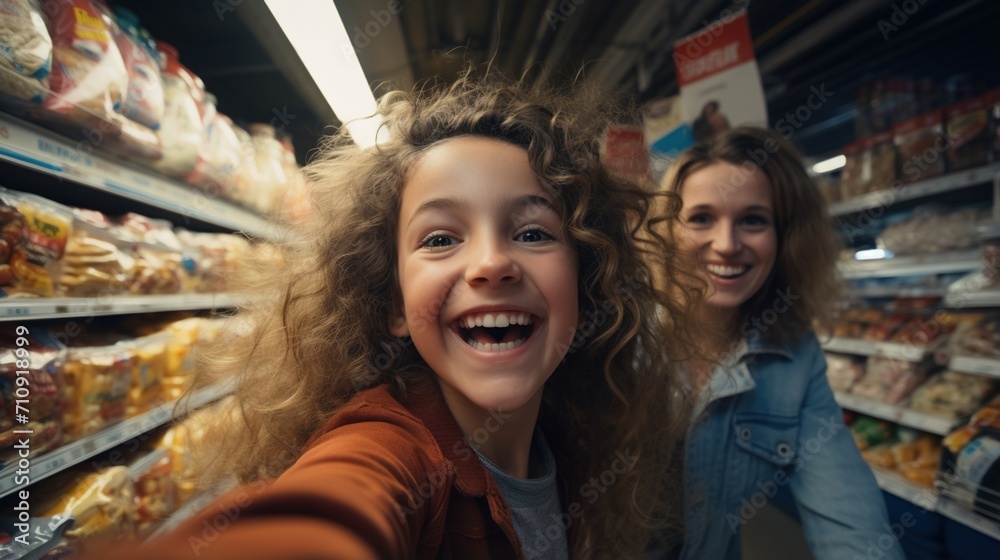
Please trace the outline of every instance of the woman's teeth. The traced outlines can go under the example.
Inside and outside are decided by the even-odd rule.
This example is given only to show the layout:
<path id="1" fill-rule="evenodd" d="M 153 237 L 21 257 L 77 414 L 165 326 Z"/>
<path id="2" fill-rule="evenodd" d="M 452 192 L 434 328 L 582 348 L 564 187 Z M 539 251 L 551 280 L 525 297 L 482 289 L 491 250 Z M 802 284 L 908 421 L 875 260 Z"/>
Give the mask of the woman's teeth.
<path id="1" fill-rule="evenodd" d="M 740 276 L 746 272 L 749 268 L 748 266 L 735 266 L 713 265 L 706 265 L 706 267 L 711 273 L 724 278 L 732 278 Z"/>

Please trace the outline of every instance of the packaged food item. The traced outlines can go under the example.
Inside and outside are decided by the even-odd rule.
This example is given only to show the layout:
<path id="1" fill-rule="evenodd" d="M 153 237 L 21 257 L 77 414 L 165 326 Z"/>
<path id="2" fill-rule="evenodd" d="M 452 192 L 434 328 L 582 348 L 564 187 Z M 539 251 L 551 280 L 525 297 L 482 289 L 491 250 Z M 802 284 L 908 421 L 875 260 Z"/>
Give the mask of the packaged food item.
<path id="1" fill-rule="evenodd" d="M 155 165 L 158 171 L 174 178 L 183 179 L 193 170 L 202 146 L 204 127 L 201 110 L 204 99 L 204 86 L 201 80 L 179 62 L 176 49 L 168 44 L 157 40 L 156 44 L 162 56 L 160 61 L 164 90 L 165 111 L 158 133 L 161 141 L 163 156 Z"/>
<path id="2" fill-rule="evenodd" d="M 164 112 L 164 89 L 159 67 L 159 59 L 143 45 L 140 36 L 138 19 L 134 12 L 116 5 L 112 16 L 109 11 L 104 13 L 114 19 L 115 26 L 112 30 L 117 45 L 122 55 L 128 74 L 128 86 L 121 105 L 121 115 L 154 131 L 159 128 Z M 103 4 L 99 8 L 106 8 Z"/>
<path id="3" fill-rule="evenodd" d="M 948 144 L 943 127 L 943 114 L 938 110 L 900 123 L 894 130 L 894 141 L 898 150 L 900 166 L 900 179 L 906 182 L 920 181 L 945 173 L 945 154 Z"/>
<path id="4" fill-rule="evenodd" d="M 171 401 L 178 399 L 190 385 L 196 371 L 198 351 L 196 346 L 199 341 L 199 337 L 202 325 L 209 320 L 193 317 L 171 323 L 165 328 L 170 337 L 166 346 L 166 363 L 163 381 L 164 400 Z"/>
<path id="5" fill-rule="evenodd" d="M 990 130 L 990 96 L 980 96 L 951 106 L 945 109 L 948 165 L 950 172 L 988 164 L 992 161 Z"/>
<path id="6" fill-rule="evenodd" d="M 288 182 L 283 165 L 283 149 L 276 138 L 276 131 L 272 126 L 261 123 L 255 123 L 250 126 L 251 138 L 255 153 L 256 183 L 253 190 L 254 196 L 252 207 L 261 212 L 269 214 L 274 212 L 283 191 Z"/>
<path id="7" fill-rule="evenodd" d="M 131 244 L 116 237 L 109 226 L 101 227 L 81 218 L 81 213 L 77 211 L 72 234 L 68 240 L 59 286 L 60 294 L 66 297 L 81 297 L 117 295 L 127 291 L 136 261 L 132 255 Z"/>
<path id="8" fill-rule="evenodd" d="M 163 458 L 152 465 L 144 472 L 138 474 L 134 481 L 135 493 L 134 523 L 137 536 L 146 537 L 155 529 L 157 525 L 168 518 L 177 508 L 177 500 L 175 484 L 171 476 L 173 468 L 171 455 L 167 453 Z"/>
<path id="9" fill-rule="evenodd" d="M 870 180 L 867 192 L 890 189 L 896 179 L 897 169 L 896 150 L 891 133 L 885 132 L 868 138 L 865 142 L 865 148 L 866 160 L 869 167 Z"/>
<path id="10" fill-rule="evenodd" d="M 227 291 L 229 284 L 229 278 L 236 274 L 239 269 L 240 263 L 244 262 L 250 251 L 250 243 L 240 235 L 226 234 L 196 233 L 178 229 L 177 235 L 183 245 L 197 250 L 193 255 L 199 256 L 201 260 L 196 263 L 196 268 L 203 279 L 202 290 L 210 293 Z"/>
<path id="11" fill-rule="evenodd" d="M 951 500 L 968 509 L 979 512 L 989 517 L 1000 518 L 1000 396 L 997 396 L 970 419 L 969 423 L 948 435 L 944 441 L 941 465 L 942 479 L 947 485 L 944 492 Z"/>
<path id="12" fill-rule="evenodd" d="M 951 210 L 937 205 L 925 205 L 915 209 L 911 217 L 888 227 L 878 236 L 878 243 L 880 247 L 897 255 L 925 253 L 936 253 L 968 248 L 976 244 L 976 229 L 979 224 L 989 218 L 989 208 L 974 207 Z"/>
<path id="13" fill-rule="evenodd" d="M 894 426 L 888 422 L 865 416 L 860 416 L 851 427 L 851 430 L 857 445 L 862 451 L 890 440 L 894 437 Z"/>
<path id="14" fill-rule="evenodd" d="M 117 342 L 95 346 L 85 346 L 89 340 L 71 339 L 65 370 L 68 405 L 65 424 L 66 432 L 70 438 L 75 439 L 93 434 L 124 419 L 136 364 L 135 347 L 126 342 Z"/>
<path id="15" fill-rule="evenodd" d="M 143 413 L 164 402 L 162 382 L 167 372 L 167 346 L 171 338 L 170 334 L 161 332 L 137 338 L 131 342 L 134 353 L 134 358 L 132 372 L 132 380 L 127 403 L 126 416 L 130 417 Z"/>
<path id="16" fill-rule="evenodd" d="M 827 376 L 832 390 L 839 392 L 848 392 L 850 388 L 864 373 L 864 362 L 856 357 L 830 353 L 826 353 L 827 369 Z"/>
<path id="17" fill-rule="evenodd" d="M 994 384 L 991 378 L 952 371 L 947 371 L 933 377 L 925 384 L 915 390 L 910 399 L 909 406 L 916 410 L 950 418 L 957 418 L 970 414 L 978 408 L 984 399 L 991 395 L 994 391 Z"/>
<path id="18" fill-rule="evenodd" d="M 36 454 L 43 453 L 61 445 L 63 437 L 63 415 L 67 405 L 64 389 L 63 371 L 66 357 L 66 348 L 46 328 L 33 324 L 28 332 L 19 331 L 11 324 L 0 325 L 0 418 L 0 463 L 5 465 L 17 460 L 17 452 L 13 447 L 18 437 L 14 430 L 31 430 L 31 453 Z M 24 408 L 30 411 L 27 422 L 20 422 L 17 417 L 22 416 L 17 404 L 26 404 Z M 17 382 L 18 377 L 23 377 L 27 382 L 29 398 L 18 392 L 18 387 L 24 387 L 23 382 Z M 20 336 L 28 344 L 21 346 L 15 344 Z"/>
<path id="19" fill-rule="evenodd" d="M 841 195 L 844 200 L 859 196 L 868 191 L 871 180 L 870 174 L 866 176 L 865 171 L 866 167 L 865 162 L 864 139 L 847 145 L 843 149 L 846 161 L 844 166 L 841 170 Z"/>
<path id="20" fill-rule="evenodd" d="M 42 105 L 46 116 L 57 121 L 68 122 L 117 136 L 116 115 L 128 86 L 128 72 L 117 45 L 101 12 L 91 0 L 47 0 L 45 7 L 49 32 L 53 42 L 53 66 L 50 82 L 51 94 L 47 96 Z"/>
<path id="21" fill-rule="evenodd" d="M 38 104 L 43 101 L 48 87 L 49 76 L 52 66 L 52 41 L 48 32 L 38 0 L 0 0 L 0 93 L 22 101 Z"/>
<path id="22" fill-rule="evenodd" d="M 111 540 L 133 536 L 134 487 L 128 469 L 123 466 L 115 466 L 96 472 L 71 472 L 69 477 L 60 477 L 56 484 L 46 485 L 46 490 L 36 503 L 39 510 L 46 516 L 58 516 L 72 517 L 76 520 L 72 528 L 65 533 L 67 538 L 80 541 Z"/>
<path id="23" fill-rule="evenodd" d="M 24 241 L 26 223 L 24 216 L 19 210 L 15 201 L 4 191 L 0 189 L 0 231 L 2 235 L 0 239 L 0 297 L 11 294 L 15 280 L 14 274 L 10 262 L 15 251 L 23 253 L 20 258 L 23 263 L 26 259 Z"/>
<path id="24" fill-rule="evenodd" d="M 889 404 L 897 404 L 926 379 L 926 365 L 872 356 L 868 359 L 866 373 L 851 389 L 851 393 L 872 400 Z"/>
<path id="25" fill-rule="evenodd" d="M 993 358 L 1000 358 L 1000 317 L 989 317 L 982 320 L 962 324 L 951 339 L 953 348 L 952 352 L 956 355 L 962 355 Z"/>
<path id="26" fill-rule="evenodd" d="M 198 159 L 193 170 L 185 177 L 185 182 L 202 189 L 214 196 L 222 194 L 230 189 L 238 168 L 241 163 L 240 141 L 230 118 L 217 112 L 215 95 L 206 92 L 202 108 L 204 133 Z"/>
<path id="27" fill-rule="evenodd" d="M 183 257 L 181 252 L 160 246 L 136 242 L 133 246 L 134 265 L 126 282 L 128 293 L 135 295 L 166 294 L 175 294 L 180 292 L 183 286 L 182 277 L 185 273 L 183 266 Z"/>
<path id="28" fill-rule="evenodd" d="M 902 313 L 892 313 L 885 316 L 877 322 L 871 324 L 862 337 L 866 340 L 881 342 L 888 341 L 893 334 L 910 318 L 908 314 Z"/>
<path id="29" fill-rule="evenodd" d="M 55 295 L 59 269 L 64 260 L 72 223 L 72 215 L 66 207 L 38 196 L 8 191 L 4 194 L 22 215 L 24 220 L 19 244 L 17 240 L 17 217 L 6 225 L 4 231 L 5 240 L 11 251 L 8 263 L 14 278 L 14 292 L 48 297 Z"/>

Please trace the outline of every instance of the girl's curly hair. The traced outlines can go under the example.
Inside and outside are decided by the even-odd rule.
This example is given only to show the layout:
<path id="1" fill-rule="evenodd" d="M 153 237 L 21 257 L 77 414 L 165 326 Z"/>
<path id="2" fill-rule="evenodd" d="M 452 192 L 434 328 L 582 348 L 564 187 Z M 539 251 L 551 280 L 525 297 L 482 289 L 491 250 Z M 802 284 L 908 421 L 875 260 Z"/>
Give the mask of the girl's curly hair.
<path id="1" fill-rule="evenodd" d="M 212 426 L 211 455 L 225 459 L 208 465 L 210 475 L 235 475 L 243 481 L 275 476 L 292 463 L 306 442 L 338 408 L 360 390 L 387 382 L 400 400 L 415 376 L 428 375 L 428 369 L 413 346 L 390 335 L 389 319 L 402 305 L 397 272 L 396 226 L 407 172 L 426 149 L 448 139 L 468 135 L 495 138 L 524 148 L 542 187 L 558 201 L 579 260 L 580 317 L 585 319 L 565 358 L 545 386 L 539 422 L 558 458 L 562 497 L 583 507 L 584 515 L 570 528 L 572 549 L 577 557 L 641 557 L 651 538 L 672 541 L 679 538 L 682 518 L 682 444 L 690 418 L 671 357 L 685 357 L 699 337 L 686 318 L 701 296 L 699 281 L 676 251 L 665 224 L 680 207 L 675 193 L 657 193 L 649 179 L 617 175 L 606 165 L 601 149 L 608 126 L 623 114 L 619 104 L 579 86 L 560 91 L 494 77 L 474 77 L 471 69 L 454 84 L 429 87 L 414 93 L 392 92 L 380 99 L 382 143 L 370 148 L 357 147 L 343 129 L 325 140 L 321 155 L 306 168 L 312 183 L 312 215 L 282 247 L 283 266 L 269 269 L 251 289 L 259 299 L 237 316 L 253 318 L 253 333 L 238 344 L 227 343 L 226 360 L 217 360 L 199 386 L 230 376 L 238 379 L 231 424 Z M 619 456 L 636 459 L 623 474 L 610 470 Z M 595 498 L 583 488 L 596 477 L 606 489 Z"/>

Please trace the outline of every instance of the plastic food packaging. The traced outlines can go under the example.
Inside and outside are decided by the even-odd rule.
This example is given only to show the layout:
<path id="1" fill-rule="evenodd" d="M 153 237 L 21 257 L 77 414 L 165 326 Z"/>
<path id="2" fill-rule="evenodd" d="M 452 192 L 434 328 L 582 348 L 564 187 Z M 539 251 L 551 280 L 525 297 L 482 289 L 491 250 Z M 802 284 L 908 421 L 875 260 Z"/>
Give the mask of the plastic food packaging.
<path id="1" fill-rule="evenodd" d="M 48 29 L 53 42 L 53 66 L 50 82 L 51 94 L 47 96 L 42 105 L 47 117 L 58 122 L 71 123 L 115 136 L 120 132 L 115 122 L 117 113 L 128 87 L 129 75 L 117 45 L 102 13 L 91 0 L 46 0 L 45 10 L 48 17 Z"/>
<path id="2" fill-rule="evenodd" d="M 894 437 L 894 426 L 888 422 L 865 416 L 860 416 L 851 427 L 852 434 L 859 449 L 864 450 L 868 448 L 888 441 Z"/>
<path id="3" fill-rule="evenodd" d="M 59 292 L 66 297 L 81 297 L 117 295 L 127 291 L 136 261 L 131 254 L 131 244 L 118 238 L 113 233 L 110 226 L 102 227 L 80 217 L 84 214 L 76 211 L 73 230 L 66 248 L 66 254 L 59 283 Z"/>
<path id="4" fill-rule="evenodd" d="M 202 290 L 210 293 L 227 291 L 230 283 L 230 279 L 238 270 L 240 265 L 250 253 L 250 244 L 246 239 L 238 235 L 228 234 L 195 233 L 183 230 L 178 230 L 178 237 L 185 246 L 193 249 L 192 255 L 198 255 L 201 259 L 196 265 L 196 269 L 203 279 Z"/>
<path id="5" fill-rule="evenodd" d="M 126 416 L 131 417 L 147 411 L 163 402 L 162 383 L 167 371 L 167 356 L 166 349 L 171 337 L 169 333 L 157 333 L 134 339 L 131 343 L 134 355 L 131 387 L 129 391 Z"/>
<path id="6" fill-rule="evenodd" d="M 845 392 L 849 391 L 851 387 L 864 373 L 864 363 L 854 357 L 828 353 L 826 354 L 827 368 L 827 376 L 832 390 L 839 392 Z"/>
<path id="7" fill-rule="evenodd" d="M 71 516 L 76 520 L 73 528 L 64 533 L 67 538 L 83 541 L 89 541 L 129 537 L 133 535 L 134 488 L 128 469 L 122 465 L 93 472 L 75 476 L 46 489 L 45 495 L 37 501 L 39 511 L 48 516 Z"/>
<path id="8" fill-rule="evenodd" d="M 130 11 L 116 5 L 113 17 L 117 27 L 113 28 L 115 39 L 121 53 L 129 75 L 128 86 L 121 107 L 121 115 L 152 130 L 156 130 L 160 125 L 164 112 L 164 90 L 157 56 L 143 45 L 139 33 L 138 18 Z"/>
<path id="9" fill-rule="evenodd" d="M 865 375 L 852 387 L 851 393 L 864 398 L 889 404 L 897 404 L 926 379 L 926 369 L 923 365 L 884 358 L 869 357 Z"/>
<path id="10" fill-rule="evenodd" d="M 4 230 L 5 241 L 11 250 L 8 263 L 14 278 L 14 292 L 48 297 L 56 295 L 59 272 L 64 260 L 73 221 L 72 214 L 68 208 L 38 196 L 7 191 L 4 195 L 13 203 L 24 219 L 20 234 L 20 244 L 16 240 L 16 219 L 8 223 Z"/>
<path id="11" fill-rule="evenodd" d="M 37 104 L 42 103 L 49 85 L 49 76 L 52 66 L 52 57 L 53 45 L 42 14 L 38 0 L 0 0 L 0 93 L 21 101 Z"/>
<path id="12" fill-rule="evenodd" d="M 1000 318 L 993 317 L 980 322 L 964 325 L 960 329 L 952 338 L 953 352 L 957 355 L 963 355 L 994 358 L 1000 358 Z"/>
<path id="13" fill-rule="evenodd" d="M 194 168 L 201 150 L 204 131 L 201 106 L 204 100 L 204 87 L 202 81 L 179 62 L 176 49 L 170 45 L 157 40 L 156 44 L 162 56 L 161 67 L 164 89 L 165 111 L 158 133 L 162 144 L 163 156 L 155 165 L 156 169 L 166 175 L 180 179 L 185 178 Z"/>
<path id="14" fill-rule="evenodd" d="M 276 132 L 272 126 L 261 123 L 255 123 L 250 127 L 251 138 L 255 153 L 256 181 L 253 190 L 252 207 L 261 212 L 269 214 L 275 210 L 288 180 L 284 170 L 283 159 L 283 149 L 281 145 L 276 139 Z"/>
<path id="15" fill-rule="evenodd" d="M 848 144 L 843 149 L 846 161 L 844 166 L 841 171 L 841 195 L 844 200 L 859 196 L 868 190 L 870 183 L 870 175 L 866 180 L 864 170 L 865 170 L 864 159 L 864 140 Z"/>
<path id="16" fill-rule="evenodd" d="M 63 442 L 63 414 L 67 405 L 63 386 L 63 372 L 66 356 L 66 348 L 61 344 L 43 327 L 34 324 L 26 335 L 18 335 L 13 326 L 9 324 L 0 328 L 0 415 L 0 463 L 5 465 L 17 459 L 17 454 L 13 447 L 18 436 L 12 430 L 31 430 L 31 452 L 36 455 L 53 449 Z M 18 422 L 17 396 L 17 371 L 28 371 L 20 376 L 27 378 L 30 395 L 28 422 Z M 24 336 L 28 343 L 24 348 L 15 345 L 18 336 Z M 25 359 L 28 364 L 26 368 L 23 363 Z"/>
<path id="17" fill-rule="evenodd" d="M 135 495 L 134 524 L 137 536 L 144 537 L 150 534 L 157 524 L 167 519 L 177 508 L 176 488 L 171 476 L 173 466 L 171 457 L 168 452 L 161 460 L 155 463 L 146 471 L 138 474 L 134 481 Z"/>
<path id="18" fill-rule="evenodd" d="M 215 95 L 206 92 L 202 108 L 204 135 L 202 139 L 202 148 L 194 168 L 185 179 L 187 183 L 205 190 L 215 197 L 230 189 L 230 185 L 234 182 L 234 177 L 241 162 L 240 141 L 230 118 L 217 112 Z"/>
<path id="19" fill-rule="evenodd" d="M 976 229 L 979 223 L 985 221 L 989 215 L 989 210 L 985 208 L 966 208 L 949 212 L 938 206 L 923 206 L 916 209 L 911 217 L 887 228 L 878 236 L 879 247 L 899 255 L 921 253 L 935 253 L 972 247 L 976 244 Z"/>
<path id="20" fill-rule="evenodd" d="M 136 361 L 135 347 L 126 342 L 122 342 L 97 346 L 82 346 L 83 343 L 72 339 L 65 369 L 68 404 L 65 426 L 67 434 L 73 439 L 91 435 L 124 419 Z M 74 343 L 82 345 L 74 347 Z"/>
<path id="21" fill-rule="evenodd" d="M 949 170 L 954 171 L 989 164 L 992 160 L 990 129 L 990 112 L 992 99 L 988 94 L 953 105 L 945 109 L 946 133 L 949 147 L 947 152 Z"/>
<path id="22" fill-rule="evenodd" d="M 967 424 L 949 434 L 944 440 L 941 468 L 942 477 L 948 484 L 943 493 L 962 506 L 995 517 L 1000 517 L 1000 442 L 1000 395 L 974 414 Z"/>
<path id="23" fill-rule="evenodd" d="M 26 260 L 24 243 L 25 225 L 25 218 L 18 208 L 15 200 L 7 193 L 0 189 L 0 231 L 2 235 L 0 239 L 0 296 L 12 293 L 15 278 L 10 262 L 16 250 L 22 253 L 21 261 Z"/>
<path id="24" fill-rule="evenodd" d="M 894 141 L 898 150 L 900 169 L 900 179 L 906 182 L 920 181 L 945 173 L 945 154 L 948 144 L 944 134 L 942 113 L 938 110 L 899 124 L 894 130 Z"/>
<path id="25" fill-rule="evenodd" d="M 988 378 L 980 376 L 951 371 L 947 371 L 934 377 L 915 391 L 911 397 L 909 405 L 912 409 L 950 418 L 957 418 L 971 413 L 977 409 L 985 398 L 992 394 L 995 384 Z"/>

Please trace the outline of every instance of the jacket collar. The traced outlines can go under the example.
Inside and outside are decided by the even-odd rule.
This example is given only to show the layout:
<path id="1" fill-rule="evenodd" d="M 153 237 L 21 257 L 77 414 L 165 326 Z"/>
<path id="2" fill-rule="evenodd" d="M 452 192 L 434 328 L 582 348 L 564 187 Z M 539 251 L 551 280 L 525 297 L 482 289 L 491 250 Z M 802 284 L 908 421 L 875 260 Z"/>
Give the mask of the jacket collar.
<path id="1" fill-rule="evenodd" d="M 490 479 L 486 469 L 478 459 L 476 454 L 468 444 L 465 437 L 446 404 L 439 385 L 432 374 L 423 376 L 419 380 L 409 384 L 404 405 L 407 409 L 424 423 L 437 443 L 445 459 L 453 466 L 455 474 L 455 486 L 464 494 L 470 496 L 486 496 Z"/>
<path id="2" fill-rule="evenodd" d="M 793 341 L 783 340 L 777 340 L 763 337 L 756 333 L 755 336 L 748 337 L 747 342 L 747 355 L 766 354 L 775 354 L 783 357 L 789 360 L 793 360 L 792 346 L 793 348 Z"/>

